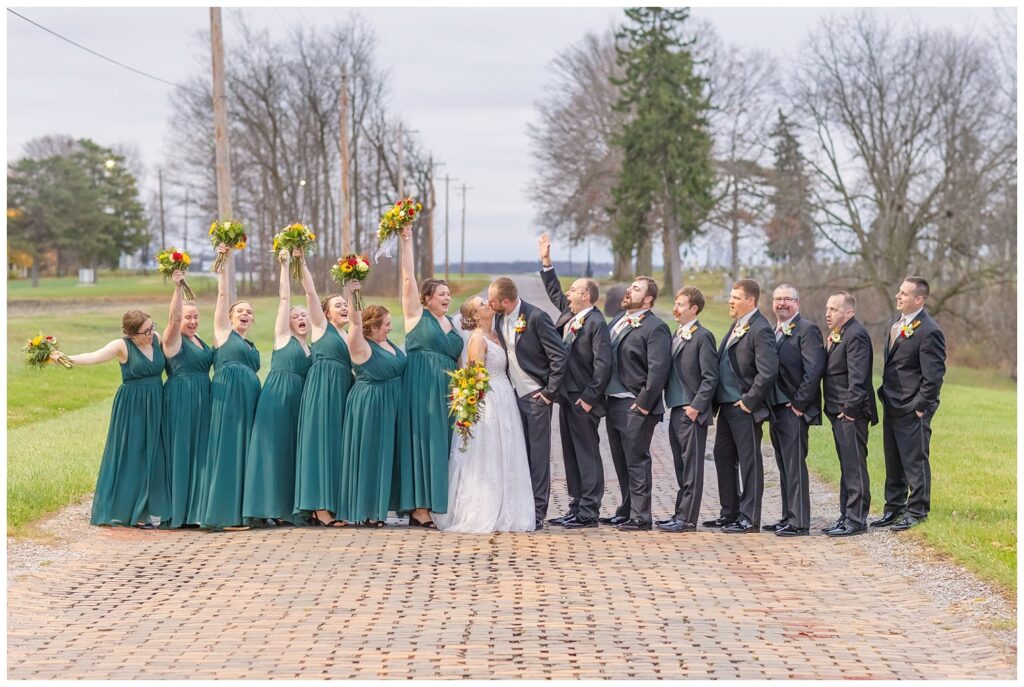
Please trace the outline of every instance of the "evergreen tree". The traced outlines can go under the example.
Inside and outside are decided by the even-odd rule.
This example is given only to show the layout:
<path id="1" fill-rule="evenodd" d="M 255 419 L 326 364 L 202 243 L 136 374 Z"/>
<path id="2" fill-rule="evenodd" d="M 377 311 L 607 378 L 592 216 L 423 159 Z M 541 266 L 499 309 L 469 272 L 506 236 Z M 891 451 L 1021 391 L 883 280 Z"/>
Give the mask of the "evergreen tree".
<path id="1" fill-rule="evenodd" d="M 793 131 L 793 126 L 780 109 L 777 124 L 770 134 L 774 140 L 774 169 L 770 179 L 774 189 L 771 198 L 774 213 L 765 228 L 768 255 L 775 261 L 790 264 L 810 263 L 814 261 L 815 255 L 814 227 L 812 210 L 809 200 L 809 181 L 799 143 Z"/>
<path id="2" fill-rule="evenodd" d="M 693 41 L 683 38 L 682 26 L 690 12 L 684 8 L 632 8 L 625 10 L 629 21 L 618 33 L 617 61 L 625 76 L 612 82 L 621 90 L 615 110 L 628 113 L 628 122 L 614 142 L 623 150 L 622 176 L 613 193 L 617 230 L 612 246 L 636 248 L 638 255 L 637 271 L 650 271 L 649 257 L 653 243 L 660 230 L 665 264 L 664 288 L 670 293 L 681 284 L 678 246 L 698 232 L 712 205 L 713 170 L 710 156 L 711 142 L 706 115 L 709 105 L 705 92 L 705 80 L 694 72 Z"/>

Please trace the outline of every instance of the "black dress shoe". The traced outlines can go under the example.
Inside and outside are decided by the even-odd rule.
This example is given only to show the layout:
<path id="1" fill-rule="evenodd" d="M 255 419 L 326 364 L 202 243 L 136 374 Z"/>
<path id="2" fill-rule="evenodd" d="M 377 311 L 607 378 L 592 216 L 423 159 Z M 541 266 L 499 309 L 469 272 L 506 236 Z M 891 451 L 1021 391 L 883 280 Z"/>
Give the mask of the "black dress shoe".
<path id="1" fill-rule="evenodd" d="M 745 518 L 741 518 L 734 523 L 722 527 L 721 531 L 725 533 L 754 533 L 758 532 L 758 527 Z"/>
<path id="2" fill-rule="evenodd" d="M 927 517 L 920 518 L 916 518 L 912 516 L 906 515 L 893 524 L 891 528 L 892 531 L 904 531 L 909 529 L 924 521 Z"/>
<path id="3" fill-rule="evenodd" d="M 841 516 L 836 522 L 828 526 L 821 529 L 820 531 L 827 534 L 829 531 L 837 529 L 842 528 L 845 523 L 845 517 Z"/>
<path id="4" fill-rule="evenodd" d="M 535 531 L 538 531 L 543 530 L 544 526 L 544 522 L 543 520 L 538 518 L 535 522 Z"/>
<path id="5" fill-rule="evenodd" d="M 724 526 L 732 525 L 736 520 L 720 517 L 713 520 L 705 521 L 701 524 L 705 527 L 712 528 L 720 528 Z"/>
<path id="6" fill-rule="evenodd" d="M 657 526 L 660 531 L 671 532 L 691 532 L 696 531 L 697 528 L 695 524 L 673 519 L 672 520 Z"/>
<path id="7" fill-rule="evenodd" d="M 873 528 L 887 527 L 893 524 L 902 517 L 902 513 L 898 512 L 885 512 L 881 518 L 870 522 L 869 526 Z"/>
<path id="8" fill-rule="evenodd" d="M 676 517 L 672 517 L 665 519 L 661 520 L 657 520 L 653 523 L 657 526 L 668 524 L 676 521 Z"/>
<path id="9" fill-rule="evenodd" d="M 615 515 L 610 517 L 604 517 L 598 519 L 601 524 L 620 525 L 628 521 L 628 518 L 624 516 Z"/>
<path id="10" fill-rule="evenodd" d="M 809 528 L 798 528 L 791 524 L 787 524 L 773 531 L 776 536 L 790 537 L 795 536 L 805 536 L 809 535 Z"/>
<path id="11" fill-rule="evenodd" d="M 648 531 L 652 530 L 652 524 L 649 522 L 645 522 L 635 519 L 629 519 L 618 525 L 617 529 L 621 531 Z"/>
<path id="12" fill-rule="evenodd" d="M 789 523 L 785 520 L 781 520 L 776 523 L 762 526 L 761 529 L 763 531 L 767 531 L 774 532 L 784 527 Z"/>
<path id="13" fill-rule="evenodd" d="M 573 519 L 565 522 L 561 525 L 566 529 L 572 529 L 595 528 L 599 526 L 597 519 L 583 519 L 575 516 Z"/>
<path id="14" fill-rule="evenodd" d="M 840 528 L 833 529 L 826 533 L 826 536 L 833 537 L 843 537 L 857 535 L 867 532 L 867 527 L 861 525 L 859 526 L 849 522 L 847 522 Z"/>
<path id="15" fill-rule="evenodd" d="M 562 525 L 566 520 L 572 519 L 576 517 L 575 513 L 570 512 L 555 518 L 548 519 L 546 523 L 553 525 Z"/>

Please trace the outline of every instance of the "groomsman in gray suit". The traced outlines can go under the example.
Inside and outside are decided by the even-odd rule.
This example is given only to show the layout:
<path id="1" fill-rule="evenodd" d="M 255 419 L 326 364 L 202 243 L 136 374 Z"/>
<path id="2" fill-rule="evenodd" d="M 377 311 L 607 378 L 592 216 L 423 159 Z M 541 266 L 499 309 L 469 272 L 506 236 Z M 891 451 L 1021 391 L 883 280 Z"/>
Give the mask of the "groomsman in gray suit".
<path id="1" fill-rule="evenodd" d="M 870 483 L 867 465 L 869 424 L 878 424 L 874 390 L 872 386 L 873 348 L 869 333 L 856 318 L 856 299 L 847 291 L 838 291 L 828 298 L 826 309 L 826 322 L 829 328 L 826 344 L 827 359 L 823 382 L 824 410 L 830 421 L 841 470 L 839 505 L 841 514 L 836 523 L 821 530 L 831 537 L 852 536 L 866 531 L 870 502 Z"/>
<path id="2" fill-rule="evenodd" d="M 665 406 L 671 409 L 669 424 L 669 436 L 677 482 L 679 488 L 673 517 L 656 523 L 659 530 L 670 532 L 695 532 L 701 503 L 704 479 L 704 459 L 708 427 L 712 418 L 712 404 L 719 377 L 717 347 L 713 334 L 696 320 L 705 305 L 705 297 L 699 288 L 688 286 L 677 291 L 672 315 L 680 325 L 672 339 L 672 366 L 665 392 Z"/>
<path id="3" fill-rule="evenodd" d="M 772 388 L 778 375 L 778 353 L 771 326 L 757 308 L 761 289 L 755 280 L 741 279 L 733 284 L 729 299 L 729 310 L 734 322 L 719 348 L 719 381 L 715 398 L 717 417 L 714 453 L 721 508 L 719 518 L 702 523 L 707 527 L 719 527 L 725 533 L 750 533 L 759 531 L 763 490 L 763 459 L 760 446 L 763 433 L 762 423 L 769 417 L 768 402 Z"/>
<path id="4" fill-rule="evenodd" d="M 616 525 L 622 531 L 651 530 L 652 461 L 650 449 L 654 428 L 662 419 L 664 410 L 662 394 L 670 369 L 671 334 L 667 325 L 651 311 L 658 294 L 657 282 L 646 276 L 638 276 L 629 287 L 622 301 L 623 311 L 610 324 L 613 369 L 607 390 L 607 407 L 606 430 L 623 501 L 613 517 L 599 519 L 603 523 Z"/>
<path id="5" fill-rule="evenodd" d="M 801 317 L 799 291 L 789 284 L 781 284 L 774 290 L 772 304 L 777 321 L 774 335 L 779 356 L 779 373 L 771 394 L 770 436 L 779 470 L 782 499 L 782 516 L 779 522 L 761 528 L 781 536 L 800 536 L 809 534 L 810 518 L 810 490 L 806 461 L 808 450 L 808 425 L 821 425 L 821 379 L 825 363 L 825 353 L 821 333 L 817 325 Z"/>
<path id="6" fill-rule="evenodd" d="M 886 469 L 885 497 L 886 501 L 883 517 L 871 523 L 872 527 L 892 526 L 893 530 L 906 530 L 926 519 L 930 509 L 930 493 L 931 479 L 929 456 L 932 419 L 939 405 L 939 395 L 945 371 L 945 344 L 943 332 L 923 308 L 930 291 L 928 281 L 912 275 L 903 281 L 895 298 L 900 315 L 892 326 L 886 344 L 882 386 L 878 389 L 883 408 L 883 441 Z"/>
<path id="7" fill-rule="evenodd" d="M 587 278 L 574 280 L 567 294 L 563 292 L 550 258 L 550 237 L 544 232 L 538 243 L 542 267 L 541 276 L 550 301 L 561 312 L 555 323 L 567 353 L 566 371 L 559 400 L 559 424 L 568 495 L 570 499 L 568 512 L 563 516 L 550 519 L 549 523 L 571 529 L 597 527 L 601 502 L 604 491 L 604 475 L 600 452 L 599 423 L 605 412 L 605 391 L 611 375 L 611 348 L 607 324 L 602 314 L 594 305 L 599 295 L 597 283 Z"/>

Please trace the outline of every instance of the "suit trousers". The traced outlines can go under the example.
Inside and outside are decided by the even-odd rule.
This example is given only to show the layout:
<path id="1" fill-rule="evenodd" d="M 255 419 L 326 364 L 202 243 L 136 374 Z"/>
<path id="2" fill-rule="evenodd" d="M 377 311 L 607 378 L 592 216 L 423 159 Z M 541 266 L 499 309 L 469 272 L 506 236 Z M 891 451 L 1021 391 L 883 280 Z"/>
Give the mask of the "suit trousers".
<path id="1" fill-rule="evenodd" d="M 622 503 L 616 511 L 616 516 L 626 517 L 651 524 L 652 466 L 650 447 L 654 429 L 663 416 L 651 414 L 645 416 L 630 407 L 635 403 L 634 399 L 609 397 L 606 421 L 606 430 L 622 497 Z"/>
<path id="2" fill-rule="evenodd" d="M 930 498 L 931 476 L 929 456 L 932 414 L 919 418 L 914 411 L 902 416 L 895 416 L 888 407 L 883 409 L 883 441 L 886 470 L 885 491 L 885 512 L 903 512 L 918 519 L 927 516 L 930 510 Z"/>
<path id="3" fill-rule="evenodd" d="M 678 488 L 673 518 L 677 520 L 693 524 L 697 523 L 701 504 L 704 478 L 704 461 L 708 427 L 691 421 L 681 405 L 671 409 L 669 424 L 669 436 Z"/>
<path id="4" fill-rule="evenodd" d="M 550 486 L 551 419 L 552 415 L 552 405 L 547 404 L 540 398 L 533 398 L 534 391 L 517 399 L 526 437 L 527 451 L 535 503 L 535 518 L 542 521 L 547 514 Z"/>
<path id="5" fill-rule="evenodd" d="M 764 485 L 763 460 L 760 446 L 763 434 L 762 423 L 755 421 L 752 415 L 731 403 L 719 407 L 714 452 L 721 508 L 720 515 L 723 519 L 736 520 L 742 516 L 756 526 L 760 526 L 761 506 Z"/>
<path id="6" fill-rule="evenodd" d="M 600 418 L 584 411 L 580 405 L 564 400 L 559 405 L 559 425 L 569 501 L 569 511 L 582 519 L 590 520 L 598 518 L 604 491 L 604 474 L 600 451 L 600 440 L 598 430 Z"/>
<path id="7" fill-rule="evenodd" d="M 838 419 L 838 415 L 829 415 L 834 441 L 841 468 L 840 493 L 840 512 L 843 518 L 854 525 L 861 526 L 866 525 L 871 500 L 869 475 L 867 466 L 868 444 L 868 421 L 866 417 L 851 421 Z"/>
<path id="8" fill-rule="evenodd" d="M 810 505 L 809 478 L 806 463 L 808 448 L 808 423 L 785 405 L 776 405 L 771 408 L 770 423 L 770 437 L 779 471 L 782 497 L 782 520 L 787 522 L 798 528 L 810 528 Z"/>

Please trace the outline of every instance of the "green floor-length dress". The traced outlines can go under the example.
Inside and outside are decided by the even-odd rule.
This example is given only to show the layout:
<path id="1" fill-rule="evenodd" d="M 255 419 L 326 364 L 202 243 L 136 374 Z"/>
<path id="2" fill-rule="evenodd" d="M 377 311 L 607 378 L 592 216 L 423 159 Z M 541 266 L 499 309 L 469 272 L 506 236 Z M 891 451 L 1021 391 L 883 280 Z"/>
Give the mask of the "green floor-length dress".
<path id="1" fill-rule="evenodd" d="M 260 383 L 256 373 L 260 366 L 260 354 L 251 342 L 232 330 L 227 342 L 214 349 L 214 374 L 211 386 L 211 412 L 205 481 L 206 487 L 201 511 L 200 524 L 204 527 L 215 529 L 242 524 L 242 498 L 245 458 L 260 390 Z"/>
<path id="2" fill-rule="evenodd" d="M 161 527 L 179 528 L 184 524 L 197 524 L 199 520 L 198 503 L 202 490 L 201 480 L 207 452 L 211 406 L 210 395 L 210 368 L 213 362 L 213 350 L 199 338 L 202 349 L 182 335 L 179 352 L 166 360 L 167 379 L 163 393 L 163 422 L 162 427 L 163 447 L 168 468 L 168 481 L 170 485 L 171 511 L 169 521 L 161 521 Z"/>
<path id="3" fill-rule="evenodd" d="M 368 341 L 372 352 L 370 359 L 361 365 L 354 364 L 356 380 L 348 396 L 344 428 L 342 434 L 342 457 L 335 518 L 355 522 L 369 520 L 386 521 L 390 503 L 393 470 L 397 448 L 398 409 L 406 358 L 404 352 L 389 341 L 395 353 L 391 353 L 375 341 Z"/>
<path id="4" fill-rule="evenodd" d="M 295 497 L 294 512 L 305 517 L 317 510 L 325 509 L 333 512 L 341 458 L 341 437 L 346 408 L 346 401 L 352 382 L 352 365 L 346 342 L 332 324 L 328 323 L 324 334 L 311 344 L 313 362 L 306 379 L 299 412 L 296 454 Z"/>
<path id="5" fill-rule="evenodd" d="M 165 470 L 161 433 L 163 371 L 165 359 L 158 342 L 154 336 L 152 361 L 146 357 L 130 338 L 125 337 L 129 359 L 120 366 L 122 382 L 114 397 L 106 442 L 98 474 L 91 514 L 91 524 L 132 526 L 147 521 L 151 514 L 162 516 L 169 498 L 166 481 L 161 473 Z"/>
<path id="6" fill-rule="evenodd" d="M 434 512 L 446 513 L 448 503 L 448 465 L 452 426 L 448 414 L 448 396 L 449 372 L 455 368 L 464 343 L 454 328 L 446 334 L 437 319 L 425 309 L 419 322 L 406 336 L 407 363 L 403 377 L 403 388 L 399 411 L 399 455 L 393 478 L 391 509 L 405 514 L 417 508 L 426 508 Z"/>
<path id="7" fill-rule="evenodd" d="M 298 417 L 305 378 L 311 366 L 311 360 L 298 340 L 293 335 L 285 346 L 273 351 L 270 371 L 264 382 L 257 407 L 246 461 L 242 515 L 244 524 L 263 524 L 255 521 L 271 518 L 292 522 L 295 491 L 295 457 Z"/>

